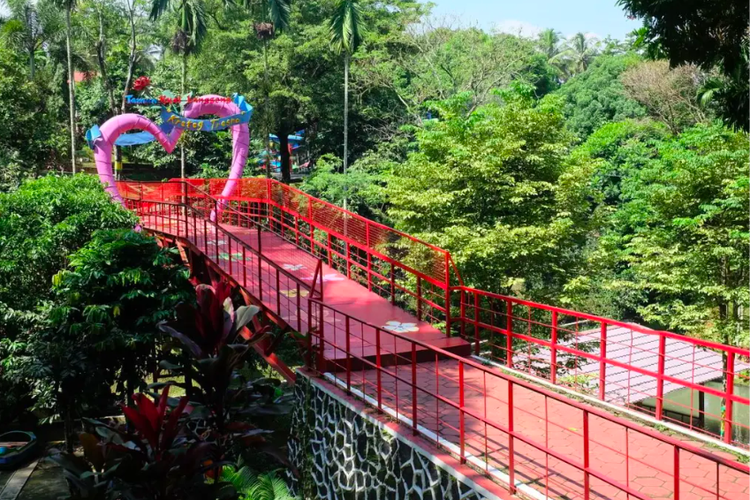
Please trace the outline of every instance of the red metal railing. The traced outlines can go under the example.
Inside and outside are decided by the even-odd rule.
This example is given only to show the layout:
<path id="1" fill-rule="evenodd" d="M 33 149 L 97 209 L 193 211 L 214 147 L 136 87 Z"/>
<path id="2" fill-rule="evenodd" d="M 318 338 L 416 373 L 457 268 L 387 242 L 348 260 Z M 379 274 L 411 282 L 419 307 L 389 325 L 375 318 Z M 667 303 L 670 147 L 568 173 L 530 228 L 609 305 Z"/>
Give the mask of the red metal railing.
<path id="1" fill-rule="evenodd" d="M 749 430 L 747 419 L 748 398 L 734 393 L 734 382 L 741 368 L 747 369 L 748 350 L 661 331 L 655 331 L 633 324 L 459 286 L 455 291 L 459 294 L 461 313 L 455 321 L 462 337 L 472 342 L 476 354 L 506 366 L 608 402 L 647 413 L 658 420 L 670 421 L 684 425 L 695 431 L 722 436 L 725 442 L 747 446 Z M 710 398 L 725 410 L 712 410 L 704 401 Z M 688 416 L 688 421 L 675 419 L 675 408 Z M 715 429 L 706 429 L 706 420 L 715 422 Z M 732 412 L 735 407 L 744 410 L 744 417 L 738 412 Z M 704 384 L 715 380 L 715 387 Z M 644 401 L 653 402 L 652 406 L 643 405 Z"/>
<path id="2" fill-rule="evenodd" d="M 264 230 L 259 226 L 230 231 L 210 218 L 217 205 L 208 201 L 193 202 L 203 209 L 176 202 L 127 199 L 127 206 L 137 212 L 145 228 L 183 238 L 213 260 L 219 268 L 261 301 L 267 310 L 301 332 L 309 333 L 307 366 L 371 405 L 411 427 L 413 431 L 456 454 L 458 458 L 507 483 L 513 490 L 528 494 L 534 491 L 558 498 L 612 498 L 621 493 L 637 499 L 675 498 L 707 498 L 733 500 L 746 492 L 748 466 L 662 434 L 565 397 L 466 358 L 364 322 L 323 303 L 315 285 L 308 284 L 263 256 L 259 251 L 262 239 L 255 234 Z M 494 327 L 479 308 L 462 314 L 476 328 Z M 511 331 L 523 317 L 515 308 L 538 305 L 505 297 L 510 307 Z M 574 354 L 560 341 L 547 345 L 559 353 Z M 322 288 L 322 262 L 319 258 L 314 282 Z M 172 195 L 200 200 L 199 194 L 185 190 Z M 564 310 L 557 310 L 557 328 L 572 328 L 558 318 Z M 463 320 L 456 326 L 465 331 L 472 326 Z M 229 209 L 220 218 L 236 217 Z M 528 331 L 517 335 L 529 338 Z M 585 316 L 589 322 L 597 317 Z"/>
<path id="3" fill-rule="evenodd" d="M 185 239 L 209 258 L 223 271 L 234 279 L 265 306 L 267 312 L 300 332 L 308 331 L 305 309 L 308 298 L 323 299 L 322 263 L 319 259 L 314 267 L 314 276 L 310 283 L 301 279 L 261 254 L 257 247 L 259 240 L 252 236 L 243 238 L 227 230 L 217 223 L 210 220 L 210 211 L 204 211 L 181 203 L 125 199 L 126 206 L 138 214 L 143 225 L 150 230 Z"/>
<path id="4" fill-rule="evenodd" d="M 257 228 L 259 249 L 263 230 L 275 233 L 351 279 L 408 310 L 421 319 L 472 342 L 476 355 L 609 403 L 646 413 L 658 420 L 673 422 L 746 448 L 750 438 L 747 417 L 750 399 L 736 390 L 735 379 L 749 368 L 750 351 L 581 313 L 465 287 L 448 252 L 317 199 L 288 186 L 266 179 L 241 179 L 235 196 L 222 200 L 219 222 L 233 226 Z M 123 196 L 175 200 L 184 199 L 193 207 L 214 211 L 218 205 L 213 193 L 220 193 L 227 179 L 212 179 L 155 183 L 118 183 Z M 423 255 L 427 264 L 419 264 Z"/>
<path id="5" fill-rule="evenodd" d="M 513 492 L 530 494 L 534 490 L 552 498 L 616 498 L 622 494 L 638 499 L 661 498 L 695 498 L 736 499 L 743 488 L 735 489 L 737 484 L 747 483 L 748 466 L 635 424 L 476 362 L 362 321 L 312 299 L 308 311 L 311 328 L 310 347 L 317 354 L 308 360 L 308 367 L 379 410 L 409 426 L 413 431 L 456 454 L 458 458 L 509 484 Z"/>

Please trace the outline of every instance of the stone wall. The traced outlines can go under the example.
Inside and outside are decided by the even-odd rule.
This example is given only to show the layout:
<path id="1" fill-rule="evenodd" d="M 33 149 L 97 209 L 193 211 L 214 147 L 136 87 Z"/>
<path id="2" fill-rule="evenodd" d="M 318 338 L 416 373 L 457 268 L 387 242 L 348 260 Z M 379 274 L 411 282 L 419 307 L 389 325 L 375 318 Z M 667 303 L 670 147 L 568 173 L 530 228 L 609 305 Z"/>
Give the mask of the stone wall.
<path id="1" fill-rule="evenodd" d="M 292 427 L 288 445 L 290 458 L 300 472 L 300 478 L 290 478 L 292 490 L 306 500 L 494 500 L 498 497 L 488 492 L 446 464 L 343 397 L 324 383 L 298 374 L 295 392 L 295 407 L 292 418 Z"/>

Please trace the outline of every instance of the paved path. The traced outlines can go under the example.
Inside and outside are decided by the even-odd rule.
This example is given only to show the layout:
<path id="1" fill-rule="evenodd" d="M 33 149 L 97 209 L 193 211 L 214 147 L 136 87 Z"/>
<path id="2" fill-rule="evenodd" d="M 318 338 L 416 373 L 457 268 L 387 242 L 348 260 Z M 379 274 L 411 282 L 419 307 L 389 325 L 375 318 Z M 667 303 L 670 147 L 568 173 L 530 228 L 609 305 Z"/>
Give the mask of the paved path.
<path id="1" fill-rule="evenodd" d="M 674 451 L 672 446 L 598 417 L 589 417 L 591 470 L 601 472 L 652 499 L 710 499 L 739 500 L 750 496 L 748 476 L 685 452 L 680 455 L 679 495 L 675 495 L 673 471 Z M 247 251 L 243 254 L 237 243 L 213 230 L 197 227 L 190 239 L 224 270 L 298 331 L 307 331 L 307 300 L 318 260 L 275 234 L 263 232 L 260 243 L 255 230 L 223 225 L 225 229 L 254 248 L 261 246 L 265 262 Z M 538 393 L 516 386 L 514 393 L 514 425 L 525 437 L 577 461 L 583 462 L 583 412 L 574 406 L 546 398 Z M 328 266 L 323 265 L 325 303 L 353 317 L 377 326 L 384 326 L 390 321 L 413 324 L 417 330 L 406 335 L 437 346 L 460 352 L 468 346 L 462 339 L 448 339 L 438 330 Z M 446 359 L 418 362 L 417 422 L 422 428 L 458 445 L 460 420 L 458 410 L 446 402 L 459 400 L 458 362 Z M 574 500 L 586 499 L 583 472 L 516 439 L 514 449 L 515 479 L 550 498 Z M 465 402 L 466 410 L 504 426 L 508 425 L 508 390 L 506 381 L 469 367 L 464 374 L 466 387 Z M 509 461 L 508 435 L 475 418 L 465 417 L 466 452 L 490 467 L 507 472 Z M 394 377 L 410 380 L 412 367 L 408 364 L 387 367 L 395 376 L 381 375 L 383 405 L 399 410 L 399 415 L 411 419 L 411 387 Z M 360 367 L 352 376 L 352 387 L 372 397 L 375 393 L 377 372 Z M 366 356 L 374 353 L 375 333 L 362 328 L 351 337 L 352 352 Z M 590 478 L 590 499 L 628 499 L 627 494 L 595 478 Z M 325 338 L 343 346 L 343 317 L 325 317 Z M 392 352 L 406 353 L 409 344 L 386 334 L 381 340 Z M 166 224 L 153 226 L 144 218 L 144 225 L 172 234 L 185 234 L 184 225 Z M 325 358 L 341 360 L 341 353 L 327 345 Z"/>

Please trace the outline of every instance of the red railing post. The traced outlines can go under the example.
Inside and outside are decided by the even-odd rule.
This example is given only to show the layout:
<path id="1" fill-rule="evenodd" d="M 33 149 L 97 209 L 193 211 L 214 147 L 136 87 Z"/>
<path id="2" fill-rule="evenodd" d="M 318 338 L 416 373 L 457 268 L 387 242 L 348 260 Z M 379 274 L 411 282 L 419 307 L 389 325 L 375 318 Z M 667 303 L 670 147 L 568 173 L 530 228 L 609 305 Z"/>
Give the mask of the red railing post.
<path id="1" fill-rule="evenodd" d="M 417 276 L 417 317 L 420 322 L 422 319 L 422 281 L 421 276 Z"/>
<path id="2" fill-rule="evenodd" d="M 345 245 L 346 253 L 345 252 L 346 258 L 346 275 L 348 279 L 351 279 L 351 266 L 350 262 L 351 256 L 350 249 L 350 245 L 348 241 L 344 241 Z"/>
<path id="3" fill-rule="evenodd" d="M 377 406 L 379 411 L 382 411 L 382 374 L 381 345 L 381 338 L 380 329 L 376 328 L 376 366 L 377 386 L 376 384 L 377 392 Z"/>
<path id="4" fill-rule="evenodd" d="M 550 380 L 552 384 L 556 384 L 557 368 L 557 352 L 558 330 L 558 315 L 557 311 L 552 311 L 552 320 L 551 343 L 551 365 Z"/>
<path id="5" fill-rule="evenodd" d="M 417 364 L 416 343 L 412 342 L 411 362 L 412 380 L 412 428 L 414 436 L 418 433 L 417 428 L 418 424 L 417 407 Z"/>
<path id="6" fill-rule="evenodd" d="M 243 244 L 242 251 L 242 258 L 243 280 L 243 285 L 247 290 L 247 265 L 246 252 L 246 248 Z"/>
<path id="7" fill-rule="evenodd" d="M 506 362 L 507 366 L 512 367 L 513 365 L 513 306 L 511 301 L 507 299 L 506 304 Z"/>
<path id="8" fill-rule="evenodd" d="M 590 485 L 589 468 L 590 464 L 589 447 L 590 444 L 589 439 L 589 415 L 588 411 L 584 409 L 583 412 L 583 454 L 584 476 L 584 500 L 588 500 L 590 496 Z"/>
<path id="9" fill-rule="evenodd" d="M 679 500 L 680 496 L 680 476 L 679 472 L 680 468 L 679 463 L 679 447 L 675 445 L 673 448 L 674 450 L 674 461 L 673 459 L 674 471 L 674 487 L 673 500 Z"/>
<path id="10" fill-rule="evenodd" d="M 327 245 L 328 263 L 329 267 L 332 267 L 332 246 L 331 235 L 329 231 L 327 234 Z"/>
<path id="11" fill-rule="evenodd" d="M 513 382 L 509 377 L 507 380 L 508 416 L 508 443 L 509 463 L 508 467 L 509 483 L 510 490 L 512 494 L 516 494 L 515 475 L 514 442 L 514 421 Z"/>
<path id="12" fill-rule="evenodd" d="M 465 404 L 464 371 L 464 362 L 459 361 L 458 367 L 459 369 L 459 416 L 460 422 L 459 426 L 460 438 L 460 459 L 461 463 L 466 463 L 465 454 L 465 412 L 464 408 Z"/>
<path id="13" fill-rule="evenodd" d="M 307 345 L 305 360 L 307 369 L 312 369 L 312 348 L 313 344 L 312 340 L 313 334 L 313 316 L 312 312 L 314 303 L 310 300 L 308 303 L 308 329 L 306 341 L 306 347 Z"/>
<path id="14" fill-rule="evenodd" d="M 318 322 L 319 322 L 318 331 L 318 350 L 318 372 L 322 374 L 325 372 L 325 351 L 324 318 L 323 309 L 324 305 L 322 304 L 318 304 L 320 312 Z"/>
<path id="15" fill-rule="evenodd" d="M 663 412 L 664 377 L 665 359 L 666 338 L 663 334 L 659 334 L 658 360 L 657 371 L 656 403 L 655 410 L 655 418 L 658 420 L 662 420 Z"/>
<path id="16" fill-rule="evenodd" d="M 345 337 L 346 347 L 346 360 L 347 366 L 346 370 L 347 384 L 347 392 L 351 394 L 351 353 L 350 330 L 350 318 L 347 314 L 345 317 L 345 331 L 346 339 Z"/>
<path id="17" fill-rule="evenodd" d="M 395 305 L 396 301 L 395 282 L 395 267 L 394 262 L 395 261 L 391 260 L 390 265 L 390 277 L 391 299 L 391 303 Z"/>
<path id="18" fill-rule="evenodd" d="M 603 401 L 605 400 L 606 370 L 607 340 L 607 324 L 602 321 L 600 331 L 600 352 L 599 387 L 599 399 Z"/>
<path id="19" fill-rule="evenodd" d="M 723 439 L 725 443 L 731 443 L 732 441 L 733 400 L 729 397 L 733 396 L 735 368 L 735 352 L 727 352 L 727 369 L 725 374 L 726 380 L 726 396 L 723 402 L 724 404 Z"/>
<path id="20" fill-rule="evenodd" d="M 451 307 L 450 284 L 450 272 L 449 255 L 446 251 L 444 255 L 445 265 L 445 286 L 446 284 L 445 293 L 445 305 L 446 327 L 446 335 L 449 336 L 451 335 Z"/>
<path id="21" fill-rule="evenodd" d="M 232 250 L 231 246 L 232 238 L 228 236 L 227 240 L 228 250 L 229 273 L 230 276 L 232 276 Z"/>

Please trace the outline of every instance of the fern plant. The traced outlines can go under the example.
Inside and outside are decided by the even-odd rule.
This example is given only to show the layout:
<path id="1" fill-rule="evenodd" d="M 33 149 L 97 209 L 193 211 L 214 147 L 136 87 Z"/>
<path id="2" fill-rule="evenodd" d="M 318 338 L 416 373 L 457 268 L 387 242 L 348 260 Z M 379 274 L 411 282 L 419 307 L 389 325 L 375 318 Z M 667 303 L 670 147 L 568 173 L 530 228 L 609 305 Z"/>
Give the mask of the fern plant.
<path id="1" fill-rule="evenodd" d="M 225 466 L 222 475 L 222 481 L 231 483 L 235 488 L 239 495 L 239 500 L 299 500 L 299 497 L 292 496 L 289 491 L 287 484 L 273 472 L 256 476 L 247 466 L 243 466 L 235 470 Z"/>

